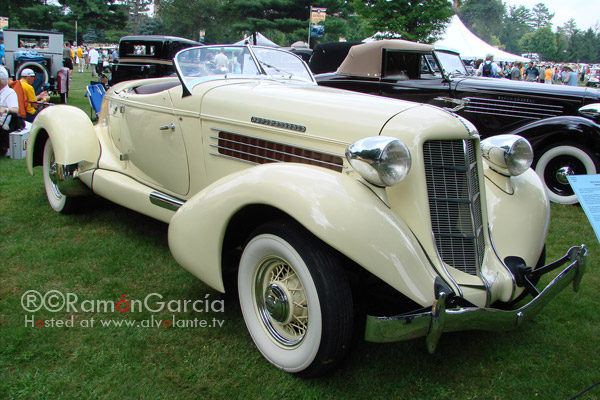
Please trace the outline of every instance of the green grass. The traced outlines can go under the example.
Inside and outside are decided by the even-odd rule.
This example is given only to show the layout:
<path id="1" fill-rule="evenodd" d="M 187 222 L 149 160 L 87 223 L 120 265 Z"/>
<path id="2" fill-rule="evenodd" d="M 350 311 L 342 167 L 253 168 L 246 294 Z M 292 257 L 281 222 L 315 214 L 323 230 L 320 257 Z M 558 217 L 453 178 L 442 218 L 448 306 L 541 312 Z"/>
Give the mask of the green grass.
<path id="1" fill-rule="evenodd" d="M 568 399 L 600 380 L 600 317 L 595 299 L 600 288 L 598 265 L 600 246 L 580 206 L 553 206 L 548 248 L 548 261 L 562 256 L 570 246 L 585 243 L 589 246 L 588 270 L 578 294 L 568 288 L 532 322 L 508 333 L 462 332 L 444 334 L 434 355 L 428 355 L 423 339 L 389 344 L 366 343 L 357 337 L 347 361 L 331 377 L 309 380 L 297 379 L 269 365 L 252 344 L 236 302 L 226 300 L 224 312 L 102 312 L 34 312 L 35 320 L 74 320 L 75 327 L 26 327 L 25 318 L 32 315 L 21 308 L 21 296 L 31 288 L 42 293 L 54 290 L 77 295 L 80 300 L 120 300 L 124 293 L 128 300 L 142 299 L 150 293 L 159 293 L 167 300 L 221 299 L 219 295 L 177 265 L 168 252 L 166 225 L 100 199 L 90 199 L 84 212 L 66 217 L 53 212 L 46 202 L 40 167 L 31 178 L 23 160 L 0 159 L 0 399 L 221 399 L 238 398 L 311 399 L 337 398 L 427 399 Z M 100 321 L 140 322 L 147 319 L 170 319 L 172 315 L 181 320 L 198 318 L 223 320 L 222 328 L 180 328 L 102 327 Z M 90 111 L 82 89 L 90 75 L 74 73 L 69 103 Z M 584 399 L 600 399 L 600 386 L 580 397 Z M 94 319 L 94 327 L 83 327 Z"/>

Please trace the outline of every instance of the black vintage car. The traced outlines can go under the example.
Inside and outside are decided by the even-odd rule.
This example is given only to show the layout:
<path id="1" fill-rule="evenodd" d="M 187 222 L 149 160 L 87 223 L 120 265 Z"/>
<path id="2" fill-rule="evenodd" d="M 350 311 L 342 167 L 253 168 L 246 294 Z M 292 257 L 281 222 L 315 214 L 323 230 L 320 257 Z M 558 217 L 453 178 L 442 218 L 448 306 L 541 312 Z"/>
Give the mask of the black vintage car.
<path id="1" fill-rule="evenodd" d="M 431 104 L 444 107 L 470 120 L 476 127 L 483 138 L 499 134 L 518 134 L 528 139 L 534 148 L 535 158 L 533 166 L 546 185 L 550 199 L 556 203 L 575 204 L 577 200 L 565 176 L 576 174 L 595 174 L 600 172 L 600 89 L 575 87 L 469 76 L 458 53 L 453 51 L 436 49 L 432 46 L 400 40 L 383 40 L 363 44 L 352 47 L 336 72 L 320 74 L 314 76 L 320 85 Z"/>
<path id="2" fill-rule="evenodd" d="M 118 62 L 113 62 L 111 70 L 111 84 L 115 84 L 123 81 L 137 79 L 161 77 L 175 75 L 175 69 L 172 61 L 176 53 L 185 48 L 202 45 L 201 43 L 191 40 L 183 38 L 170 36 L 148 35 L 140 35 L 136 36 L 126 36 L 121 38 L 118 51 L 119 57 Z"/>

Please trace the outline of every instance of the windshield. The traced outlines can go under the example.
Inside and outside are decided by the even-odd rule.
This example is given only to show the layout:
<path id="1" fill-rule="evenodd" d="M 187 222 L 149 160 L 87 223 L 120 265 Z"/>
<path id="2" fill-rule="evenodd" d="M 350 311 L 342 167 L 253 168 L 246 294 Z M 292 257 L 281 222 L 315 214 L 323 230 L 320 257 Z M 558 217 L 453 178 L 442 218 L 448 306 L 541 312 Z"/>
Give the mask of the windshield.
<path id="1" fill-rule="evenodd" d="M 291 53 L 273 48 L 239 45 L 230 45 L 226 46 L 207 46 L 184 49 L 175 56 L 174 62 L 180 77 L 189 89 L 197 84 L 207 80 L 237 78 L 247 78 L 268 77 L 288 80 L 297 79 L 314 82 L 312 75 L 303 61 L 298 57 Z"/>
<path id="2" fill-rule="evenodd" d="M 437 50 L 435 53 L 441 65 L 443 71 L 445 75 L 449 76 L 458 74 L 461 75 L 467 75 L 467 72 L 463 62 L 458 54 L 454 53 L 445 52 Z"/>

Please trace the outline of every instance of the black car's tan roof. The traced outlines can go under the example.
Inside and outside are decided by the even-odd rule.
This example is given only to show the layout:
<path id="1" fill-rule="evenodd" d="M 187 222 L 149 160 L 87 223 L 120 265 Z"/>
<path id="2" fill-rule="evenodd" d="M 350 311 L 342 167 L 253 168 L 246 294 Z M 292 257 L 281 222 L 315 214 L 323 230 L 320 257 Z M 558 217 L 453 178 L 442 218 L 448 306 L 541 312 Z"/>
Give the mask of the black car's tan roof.
<path id="1" fill-rule="evenodd" d="M 352 47 L 345 59 L 337 70 L 338 74 L 357 76 L 378 77 L 381 75 L 382 65 L 382 49 L 431 52 L 435 49 L 433 45 L 422 44 L 398 39 L 392 39 L 390 40 L 382 40 L 370 42 Z"/>

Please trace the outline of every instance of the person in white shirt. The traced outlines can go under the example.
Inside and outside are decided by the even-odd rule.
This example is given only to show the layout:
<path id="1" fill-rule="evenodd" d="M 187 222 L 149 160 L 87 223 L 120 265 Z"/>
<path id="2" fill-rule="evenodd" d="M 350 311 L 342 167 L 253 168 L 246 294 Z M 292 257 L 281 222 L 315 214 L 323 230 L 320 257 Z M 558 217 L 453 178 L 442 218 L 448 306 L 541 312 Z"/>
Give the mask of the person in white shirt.
<path id="1" fill-rule="evenodd" d="M 97 66 L 99 61 L 99 54 L 97 50 L 96 49 L 92 47 L 89 51 L 88 55 L 89 61 L 90 66 L 91 64 L 92 70 L 92 77 L 94 77 L 98 76 Z"/>
<path id="2" fill-rule="evenodd" d="M 220 51 L 215 57 L 214 60 L 217 68 L 223 68 L 228 69 L 229 65 L 229 61 L 228 57 L 224 54 L 224 50 L 222 47 Z"/>
<path id="3" fill-rule="evenodd" d="M 491 54 L 486 54 L 486 61 L 480 65 L 477 71 L 477 76 L 489 77 L 493 77 L 497 78 L 500 77 L 504 77 L 502 70 L 498 64 L 494 62 L 493 58 L 495 57 Z"/>
<path id="4" fill-rule="evenodd" d="M 5 156 L 9 147 L 9 134 L 15 124 L 11 123 L 11 119 L 18 118 L 18 100 L 16 92 L 8 85 L 9 76 L 7 71 L 4 67 L 0 66 L 0 156 Z"/>

